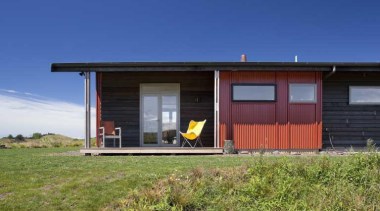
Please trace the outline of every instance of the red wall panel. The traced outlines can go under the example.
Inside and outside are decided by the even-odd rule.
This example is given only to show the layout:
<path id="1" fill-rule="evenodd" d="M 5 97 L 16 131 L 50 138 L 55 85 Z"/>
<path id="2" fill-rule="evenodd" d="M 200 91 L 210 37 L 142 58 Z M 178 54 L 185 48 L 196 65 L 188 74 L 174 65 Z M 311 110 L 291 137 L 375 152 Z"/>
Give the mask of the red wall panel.
<path id="1" fill-rule="evenodd" d="M 322 83 L 321 74 L 316 72 L 220 72 L 220 146 L 223 146 L 224 140 L 229 139 L 234 140 L 236 149 L 317 149 L 321 148 L 321 109 Z M 231 102 L 231 83 L 272 83 L 277 85 L 277 98 L 276 102 Z M 317 83 L 317 103 L 302 104 L 298 103 L 288 103 L 289 83 Z"/>

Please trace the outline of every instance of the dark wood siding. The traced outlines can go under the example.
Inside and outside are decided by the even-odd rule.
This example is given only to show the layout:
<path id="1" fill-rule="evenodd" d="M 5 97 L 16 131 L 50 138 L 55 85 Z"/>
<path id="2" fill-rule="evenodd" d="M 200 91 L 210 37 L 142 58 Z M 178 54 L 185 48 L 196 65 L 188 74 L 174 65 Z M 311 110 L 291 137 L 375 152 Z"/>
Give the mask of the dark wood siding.
<path id="1" fill-rule="evenodd" d="M 213 147 L 214 143 L 214 72 L 126 72 L 124 73 L 102 73 L 101 116 L 101 120 L 111 120 L 115 121 L 115 125 L 122 128 L 123 147 L 139 146 L 140 122 L 139 118 L 140 116 L 140 83 L 180 83 L 180 131 L 186 131 L 190 120 L 194 120 L 198 121 L 208 119 L 202 134 L 202 141 L 205 146 Z M 200 98 L 200 102 L 195 102 L 196 97 Z"/>
<path id="2" fill-rule="evenodd" d="M 370 138 L 374 139 L 378 146 L 380 143 L 380 105 L 349 105 L 349 85 L 380 86 L 380 73 L 374 72 L 338 72 L 323 81 L 323 87 L 323 147 L 330 147 L 329 133 L 334 146 L 348 147 L 352 146 L 357 147 L 365 146 L 367 139 Z"/>

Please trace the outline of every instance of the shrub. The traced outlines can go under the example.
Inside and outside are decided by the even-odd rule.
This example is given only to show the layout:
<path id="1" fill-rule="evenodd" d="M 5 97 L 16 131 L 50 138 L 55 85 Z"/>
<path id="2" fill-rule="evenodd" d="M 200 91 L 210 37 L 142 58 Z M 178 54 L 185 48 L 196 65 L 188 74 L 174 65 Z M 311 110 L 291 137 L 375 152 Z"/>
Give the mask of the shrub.
<path id="1" fill-rule="evenodd" d="M 64 145 L 62 143 L 58 142 L 53 142 L 52 141 L 51 146 L 57 148 L 57 147 L 61 147 Z"/>
<path id="2" fill-rule="evenodd" d="M 33 133 L 32 138 L 33 139 L 38 139 L 42 138 L 42 134 L 40 133 Z"/>
<path id="3" fill-rule="evenodd" d="M 10 139 L 14 139 L 13 135 L 9 134 L 7 138 Z"/>
<path id="4" fill-rule="evenodd" d="M 17 141 L 24 141 L 25 139 L 23 135 L 19 134 L 15 137 L 16 142 Z"/>
<path id="5" fill-rule="evenodd" d="M 368 152 L 375 152 L 376 150 L 376 145 L 375 141 L 371 138 L 370 138 L 368 139 L 367 140 L 366 145 Z"/>

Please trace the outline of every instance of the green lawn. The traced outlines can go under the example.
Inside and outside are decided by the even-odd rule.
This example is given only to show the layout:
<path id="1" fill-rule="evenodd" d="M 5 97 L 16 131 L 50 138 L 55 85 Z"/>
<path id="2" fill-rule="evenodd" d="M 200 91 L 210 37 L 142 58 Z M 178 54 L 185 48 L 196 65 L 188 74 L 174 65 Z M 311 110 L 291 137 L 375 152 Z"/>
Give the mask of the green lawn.
<path id="1" fill-rule="evenodd" d="M 100 209 L 127 197 L 131 190 L 139 189 L 153 184 L 159 179 L 164 178 L 175 172 L 184 172 L 198 166 L 209 168 L 238 166 L 249 161 L 252 157 L 206 156 L 95 156 L 89 157 L 64 155 L 58 154 L 61 152 L 79 150 L 78 148 L 39 148 L 37 149 L 10 149 L 0 150 L 0 210 L 23 209 L 35 210 L 80 209 Z"/>
<path id="2" fill-rule="evenodd" d="M 253 209 L 270 210 L 380 210 L 380 155 L 372 153 L 343 156 L 188 156 L 73 156 L 79 148 L 21 148 L 0 150 L 0 210 L 93 210 L 106 209 L 165 210 L 248 210 Z"/>

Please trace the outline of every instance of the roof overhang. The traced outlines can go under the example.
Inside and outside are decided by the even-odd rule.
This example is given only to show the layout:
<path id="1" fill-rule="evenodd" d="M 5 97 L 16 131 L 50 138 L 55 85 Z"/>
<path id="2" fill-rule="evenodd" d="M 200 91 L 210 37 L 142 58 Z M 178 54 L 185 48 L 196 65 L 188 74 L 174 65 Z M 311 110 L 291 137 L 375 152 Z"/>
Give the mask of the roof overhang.
<path id="1" fill-rule="evenodd" d="M 334 66 L 336 67 L 336 71 L 380 71 L 380 63 L 366 63 L 362 62 L 358 63 L 354 62 L 349 63 L 341 62 L 100 62 L 98 63 L 53 63 L 51 66 L 51 72 L 118 72 L 141 71 L 213 71 L 217 70 L 222 71 L 319 71 L 323 72 L 331 71 Z"/>

